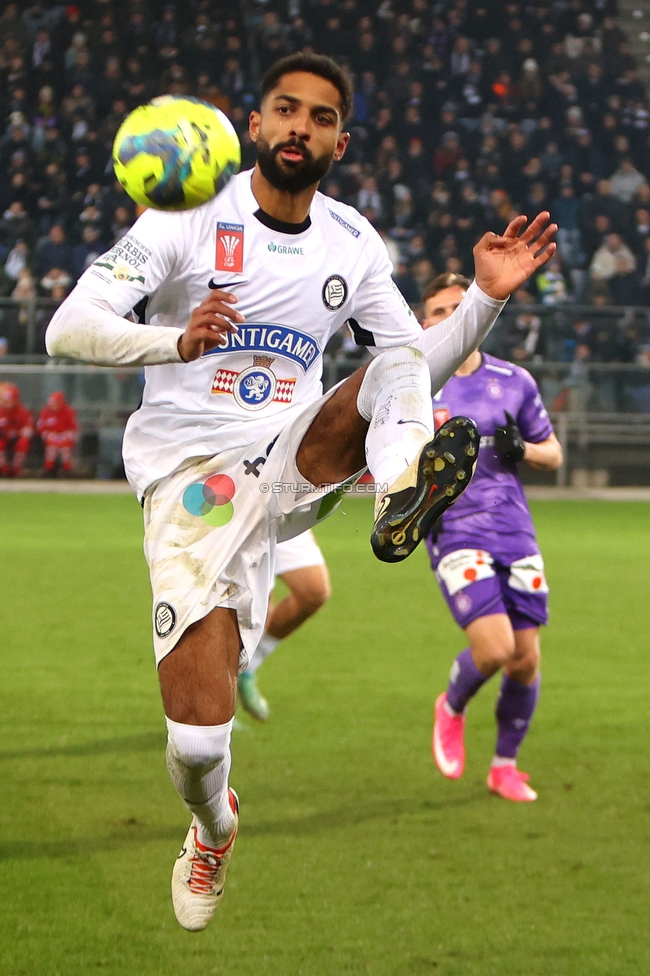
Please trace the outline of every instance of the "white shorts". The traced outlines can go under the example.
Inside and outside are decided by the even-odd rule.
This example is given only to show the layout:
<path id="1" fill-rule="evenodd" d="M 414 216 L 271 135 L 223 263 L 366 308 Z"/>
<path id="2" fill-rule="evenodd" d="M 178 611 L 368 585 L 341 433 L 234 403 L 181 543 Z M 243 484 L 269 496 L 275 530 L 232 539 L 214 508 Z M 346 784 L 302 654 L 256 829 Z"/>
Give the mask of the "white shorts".
<path id="1" fill-rule="evenodd" d="M 312 531 L 309 530 L 292 539 L 278 543 L 276 550 L 275 576 L 280 576 L 285 573 L 309 567 L 324 565 L 325 560 Z"/>
<path id="2" fill-rule="evenodd" d="M 144 501 L 145 536 L 144 549 L 150 572 L 153 595 L 154 648 L 157 665 L 172 650 L 186 629 L 217 606 L 236 609 L 242 645 L 240 668 L 245 669 L 263 633 L 275 571 L 276 543 L 299 535 L 331 514 L 340 502 L 347 486 L 357 480 L 361 471 L 339 487 L 315 488 L 297 470 L 296 453 L 307 430 L 333 390 L 305 409 L 276 434 L 272 432 L 247 447 L 222 452 L 216 456 L 192 459 L 147 490 Z"/>

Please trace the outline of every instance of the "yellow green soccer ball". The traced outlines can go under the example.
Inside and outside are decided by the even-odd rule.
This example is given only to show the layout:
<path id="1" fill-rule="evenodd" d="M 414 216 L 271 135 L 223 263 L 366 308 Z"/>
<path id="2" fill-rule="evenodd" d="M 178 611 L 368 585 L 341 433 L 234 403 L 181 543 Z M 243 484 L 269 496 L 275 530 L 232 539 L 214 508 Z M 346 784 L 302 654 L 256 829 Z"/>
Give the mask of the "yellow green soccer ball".
<path id="1" fill-rule="evenodd" d="M 163 210 L 183 210 L 198 206 L 212 198 L 239 169 L 241 158 L 240 144 L 234 128 L 226 116 L 212 105 L 195 98 L 163 95 L 132 111 L 119 128 L 113 146 L 113 162 L 117 179 L 132 199 L 143 206 Z"/>

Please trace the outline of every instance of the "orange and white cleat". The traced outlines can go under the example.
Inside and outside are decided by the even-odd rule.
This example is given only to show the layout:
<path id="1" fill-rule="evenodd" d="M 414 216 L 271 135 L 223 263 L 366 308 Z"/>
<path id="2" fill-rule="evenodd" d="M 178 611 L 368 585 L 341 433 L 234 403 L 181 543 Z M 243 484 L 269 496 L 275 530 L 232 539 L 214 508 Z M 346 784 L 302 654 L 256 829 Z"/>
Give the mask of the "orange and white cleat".
<path id="1" fill-rule="evenodd" d="M 188 931 L 202 931 L 210 923 L 223 897 L 226 875 L 238 829 L 239 802 L 236 793 L 230 788 L 229 793 L 230 806 L 235 816 L 235 827 L 228 842 L 220 848 L 210 848 L 198 841 L 196 820 L 193 820 L 183 846 L 175 863 L 172 876 L 172 899 L 175 915 L 180 925 Z"/>
<path id="2" fill-rule="evenodd" d="M 432 750 L 435 761 L 441 773 L 448 778 L 453 779 L 459 778 L 463 775 L 465 759 L 464 738 L 465 714 L 453 716 L 448 713 L 446 693 L 443 692 L 435 702 Z"/>
<path id="3" fill-rule="evenodd" d="M 491 766 L 487 780 L 487 784 L 490 791 L 506 799 L 516 802 L 531 802 L 537 799 L 538 795 L 534 790 L 527 785 L 529 778 L 528 774 L 518 770 L 515 765 L 510 764 L 502 766 Z"/>

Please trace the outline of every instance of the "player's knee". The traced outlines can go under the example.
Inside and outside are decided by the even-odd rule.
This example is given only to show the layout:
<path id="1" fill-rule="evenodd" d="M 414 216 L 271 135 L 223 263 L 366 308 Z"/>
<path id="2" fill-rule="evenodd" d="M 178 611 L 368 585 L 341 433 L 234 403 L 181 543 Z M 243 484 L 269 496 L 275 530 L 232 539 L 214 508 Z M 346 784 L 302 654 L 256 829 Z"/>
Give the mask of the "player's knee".
<path id="1" fill-rule="evenodd" d="M 421 351 L 411 346 L 399 346 L 389 349 L 374 358 L 368 366 L 357 395 L 357 407 L 361 416 L 369 422 L 372 418 L 376 396 L 384 390 L 386 385 L 386 378 L 396 371 L 408 371 L 415 377 L 422 374 L 429 378 L 429 368 L 426 358 Z"/>
<path id="2" fill-rule="evenodd" d="M 329 599 L 331 595 L 330 581 L 325 579 L 313 585 L 308 589 L 301 592 L 298 597 L 298 601 L 302 612 L 308 616 L 310 616 L 317 612 Z"/>
<path id="3" fill-rule="evenodd" d="M 177 761 L 190 768 L 213 768 L 223 761 L 229 753 L 230 734 L 221 735 L 207 734 L 201 727 L 193 726 L 184 726 L 177 722 L 171 723 L 168 719 L 168 751 Z"/>
<path id="4" fill-rule="evenodd" d="M 492 641 L 483 641 L 480 648 L 476 649 L 476 657 L 485 662 L 490 664 L 496 669 L 506 668 L 512 660 L 515 653 L 515 648 L 514 639 L 511 641 L 504 637 L 504 639 Z"/>

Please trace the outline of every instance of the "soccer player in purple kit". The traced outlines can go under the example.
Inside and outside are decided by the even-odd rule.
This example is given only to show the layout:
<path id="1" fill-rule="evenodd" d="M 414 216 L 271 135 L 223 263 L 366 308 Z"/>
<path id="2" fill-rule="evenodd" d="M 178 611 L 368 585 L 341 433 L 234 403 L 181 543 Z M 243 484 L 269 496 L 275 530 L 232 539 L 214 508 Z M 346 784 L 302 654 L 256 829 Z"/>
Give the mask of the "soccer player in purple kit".
<path id="1" fill-rule="evenodd" d="M 447 778 L 456 779 L 463 774 L 465 710 L 469 702 L 490 677 L 502 668 L 503 674 L 496 707 L 497 743 L 487 782 L 490 791 L 512 801 L 533 801 L 538 794 L 527 785 L 528 775 L 517 769 L 517 754 L 529 728 L 539 696 L 539 626 L 547 623 L 547 583 L 532 521 L 516 468 L 520 460 L 537 469 L 551 471 L 562 465 L 562 452 L 533 378 L 525 369 L 475 350 L 433 398 L 436 427 L 455 414 L 466 414 L 478 424 L 482 442 L 473 480 L 458 501 L 447 512 L 427 544 L 432 566 L 454 619 L 466 633 L 470 646 L 459 654 L 452 665 L 448 687 L 436 700 L 432 749 L 438 768 Z M 463 299 L 471 281 L 460 275 L 442 274 L 425 289 L 423 328 L 431 328 L 451 315 Z"/>

